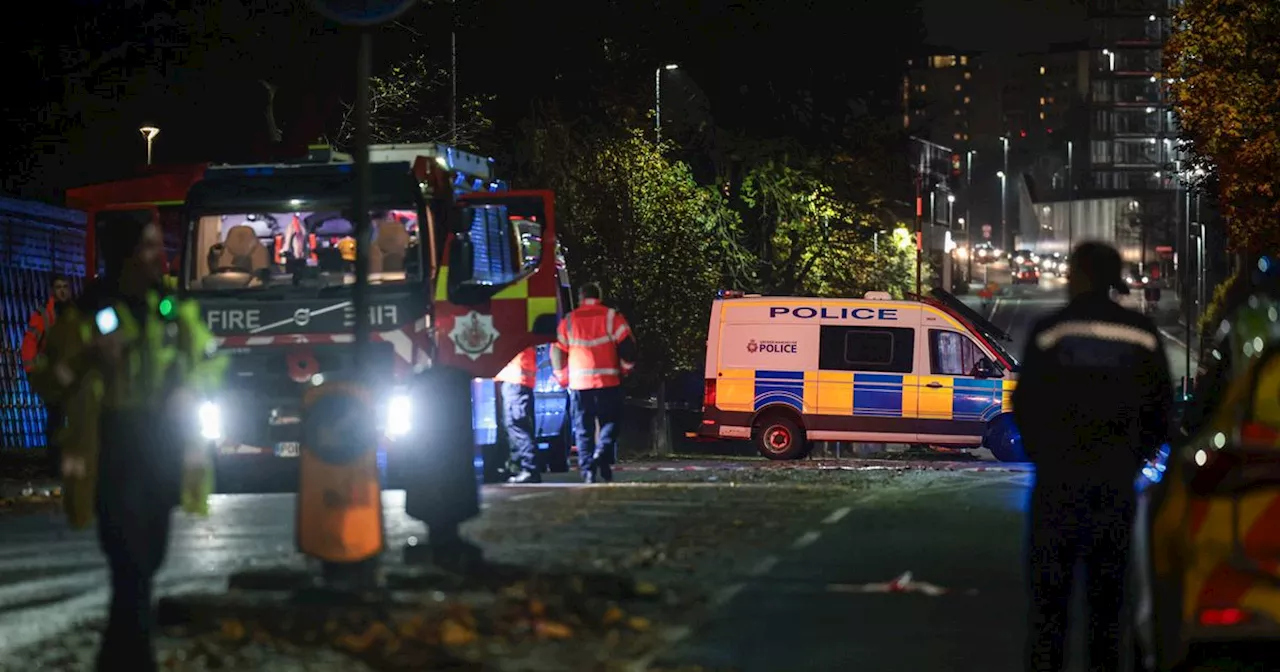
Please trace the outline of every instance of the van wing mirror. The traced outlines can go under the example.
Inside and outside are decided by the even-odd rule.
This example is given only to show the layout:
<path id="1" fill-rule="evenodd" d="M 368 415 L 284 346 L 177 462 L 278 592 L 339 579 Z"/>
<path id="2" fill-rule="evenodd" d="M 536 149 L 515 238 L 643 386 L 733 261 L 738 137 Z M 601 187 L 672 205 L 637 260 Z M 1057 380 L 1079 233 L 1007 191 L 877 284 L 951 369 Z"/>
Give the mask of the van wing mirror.
<path id="1" fill-rule="evenodd" d="M 974 377 L 982 379 L 985 378 L 1000 378 L 1004 376 L 989 358 L 983 357 L 974 364 Z"/>
<path id="2" fill-rule="evenodd" d="M 456 233 L 451 239 L 448 251 L 449 266 L 447 291 L 450 302 L 459 305 L 465 305 L 484 301 L 487 297 L 477 296 L 476 287 L 473 282 L 474 270 L 474 248 L 468 233 Z"/>

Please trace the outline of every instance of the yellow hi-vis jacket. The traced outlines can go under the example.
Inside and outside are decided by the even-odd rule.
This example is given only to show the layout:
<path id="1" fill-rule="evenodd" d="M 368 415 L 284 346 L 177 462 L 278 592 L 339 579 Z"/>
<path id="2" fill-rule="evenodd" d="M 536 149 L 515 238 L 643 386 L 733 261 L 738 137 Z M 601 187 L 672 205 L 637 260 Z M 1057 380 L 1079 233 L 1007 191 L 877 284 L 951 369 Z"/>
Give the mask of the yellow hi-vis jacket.
<path id="1" fill-rule="evenodd" d="M 216 341 L 203 323 L 197 302 L 160 295 L 154 291 L 147 293 L 147 307 L 153 317 L 140 324 L 125 304 L 113 304 L 119 323 L 117 330 L 123 342 L 121 368 L 123 375 L 106 376 L 101 364 L 89 355 L 88 347 L 97 334 L 94 314 L 87 314 L 82 306 L 69 306 L 47 335 L 45 350 L 38 358 L 29 379 L 34 389 L 49 403 L 60 404 L 69 422 L 54 438 L 65 456 L 85 465 L 81 472 L 64 475 L 64 507 L 73 527 L 86 527 L 92 522 L 96 494 L 100 422 L 103 409 L 131 409 L 163 406 L 165 393 L 177 387 L 191 393 L 195 399 L 206 398 L 220 387 L 227 361 L 216 353 Z M 191 445 L 172 447 L 185 453 L 181 503 L 185 511 L 200 515 L 207 514 L 207 499 L 213 488 L 210 458 L 198 436 L 196 409 L 190 409 L 193 430 Z M 64 372 L 60 377 L 57 372 L 61 364 Z"/>

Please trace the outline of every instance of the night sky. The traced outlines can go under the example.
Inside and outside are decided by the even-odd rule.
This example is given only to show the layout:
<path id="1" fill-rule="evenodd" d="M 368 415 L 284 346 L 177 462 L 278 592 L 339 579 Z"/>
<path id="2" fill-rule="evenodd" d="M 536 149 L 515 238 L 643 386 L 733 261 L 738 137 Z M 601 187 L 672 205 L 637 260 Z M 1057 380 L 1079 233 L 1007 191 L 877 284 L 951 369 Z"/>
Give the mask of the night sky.
<path id="1" fill-rule="evenodd" d="M 591 100 L 600 86 L 634 93 L 636 106 L 651 104 L 655 64 L 680 62 L 679 80 L 670 82 L 672 90 L 702 94 L 715 123 L 770 137 L 789 132 L 785 109 L 810 94 L 817 114 L 838 119 L 851 100 L 890 116 L 903 63 L 926 43 L 959 49 L 1020 51 L 1084 36 L 1081 8 L 1010 0 L 921 0 L 920 13 L 901 0 L 802 1 L 660 0 L 656 2 L 566 0 L 558 3 L 512 3 L 501 0 L 458 0 L 459 15 L 452 18 L 446 2 L 415 9 L 402 25 L 377 32 L 378 66 L 385 66 L 411 49 L 425 49 L 434 61 L 447 66 L 450 22 L 458 22 L 461 93 L 489 93 L 495 97 L 489 111 L 499 126 L 512 129 L 537 100 L 553 99 L 568 106 Z M 175 3 L 140 0 L 110 2 L 80 0 L 40 6 L 47 15 L 3 27 L 17 88 L 27 94 L 4 99 L 9 147 L 43 133 L 37 165 L 9 175 L 28 178 L 18 194 L 54 200 L 65 187 L 120 177 L 141 167 L 146 149 L 137 128 L 147 121 L 163 129 L 155 144 L 156 163 L 251 160 L 293 153 L 335 126 L 353 82 L 354 41 L 350 33 L 317 19 L 299 0 L 247 3 L 196 2 L 205 11 L 180 17 L 168 27 L 136 29 Z M 83 85 L 100 92 L 94 103 L 73 120 L 48 101 L 80 90 L 60 77 L 43 76 L 31 63 L 54 62 L 80 42 L 86 58 L 127 41 L 131 65 L 128 75 L 98 75 Z M 257 80 L 266 78 L 278 87 L 275 115 L 286 136 L 283 147 L 268 143 L 265 118 L 266 90 Z M 64 120 L 63 129 L 38 129 L 40 119 Z M 210 47 L 187 44 L 189 33 L 203 34 Z M 82 17 L 79 31 L 66 29 L 67 15 Z M 169 48 L 146 68 L 144 54 Z M 256 35 L 245 36 L 245 25 L 261 26 Z M 437 101 L 427 107 L 443 111 L 447 104 Z"/>

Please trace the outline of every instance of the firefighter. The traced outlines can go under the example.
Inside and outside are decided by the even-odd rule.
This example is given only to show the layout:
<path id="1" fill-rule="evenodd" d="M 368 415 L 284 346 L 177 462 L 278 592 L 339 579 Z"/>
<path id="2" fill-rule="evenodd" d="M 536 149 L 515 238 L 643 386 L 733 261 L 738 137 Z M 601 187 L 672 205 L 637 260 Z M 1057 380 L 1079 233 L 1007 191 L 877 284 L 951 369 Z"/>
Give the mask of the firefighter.
<path id="1" fill-rule="evenodd" d="M 63 470 L 67 482 L 66 507 L 73 526 L 85 527 L 96 513 L 100 543 L 108 560 L 111 584 L 109 619 L 97 661 L 97 670 L 154 670 L 152 581 L 164 558 L 169 536 L 171 510 L 181 502 L 188 511 L 203 512 L 211 482 L 187 479 L 200 456 L 198 400 L 213 391 L 221 376 L 224 361 L 214 355 L 214 342 L 193 302 L 179 301 L 163 294 L 163 250 L 160 229 L 152 223 L 121 222 L 102 243 L 105 275 L 61 315 L 48 337 L 48 347 L 33 367 L 32 380 L 43 397 L 68 406 L 68 421 Z M 191 486 L 201 490 L 201 497 L 192 494 Z"/>
<path id="2" fill-rule="evenodd" d="M 1030 504 L 1028 552 L 1031 605 L 1028 670 L 1062 670 L 1074 571 L 1078 559 L 1086 564 L 1089 623 L 1088 670 L 1119 670 L 1122 603 L 1135 501 L 1134 485 L 1139 469 L 1169 439 L 1173 399 L 1168 360 L 1158 330 L 1147 317 L 1121 307 L 1110 298 L 1110 290 L 1129 293 L 1121 275 L 1121 259 L 1115 249 L 1100 243 L 1084 243 L 1070 255 L 1069 305 L 1040 320 L 1033 328 L 1012 401 L 1015 420 L 1036 473 Z"/>
<path id="3" fill-rule="evenodd" d="M 495 378 L 501 385 L 500 393 L 503 401 L 504 425 L 511 453 L 511 460 L 517 472 L 508 479 L 508 483 L 541 483 L 541 476 L 536 463 L 534 403 L 534 389 L 536 385 L 537 361 L 535 348 L 529 347 L 524 350 L 505 367 Z"/>
<path id="4" fill-rule="evenodd" d="M 558 327 L 557 341 L 551 349 L 553 367 L 558 382 L 569 391 L 574 434 L 579 456 L 580 472 L 585 483 L 612 482 L 612 466 L 616 458 L 616 433 L 623 402 L 621 382 L 634 368 L 638 348 L 629 325 L 621 313 L 602 304 L 602 291 L 597 283 L 587 283 L 579 292 L 580 306 L 565 317 Z M 597 421 L 599 425 L 598 442 L 596 435 Z"/>
<path id="5" fill-rule="evenodd" d="M 31 314 L 21 347 L 21 357 L 25 371 L 30 375 L 38 357 L 45 349 L 45 337 L 59 316 L 72 299 L 70 280 L 66 275 L 54 274 L 50 281 L 50 294 L 45 305 L 42 309 Z M 45 441 L 46 451 L 49 462 L 48 469 L 50 477 L 57 478 L 61 470 L 61 460 L 59 447 L 56 440 L 58 432 L 64 424 L 64 415 L 58 405 L 46 403 L 47 410 Z"/>

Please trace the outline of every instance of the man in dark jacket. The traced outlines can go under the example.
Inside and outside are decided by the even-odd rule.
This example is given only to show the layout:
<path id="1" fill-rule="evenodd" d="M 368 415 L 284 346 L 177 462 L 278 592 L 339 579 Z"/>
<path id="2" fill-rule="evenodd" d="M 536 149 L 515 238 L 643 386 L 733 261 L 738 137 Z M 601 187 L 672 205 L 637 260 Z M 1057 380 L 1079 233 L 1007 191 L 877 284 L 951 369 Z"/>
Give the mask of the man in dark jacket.
<path id="1" fill-rule="evenodd" d="M 1110 298 L 1110 291 L 1129 292 L 1121 276 L 1121 259 L 1115 249 L 1101 243 L 1084 243 L 1070 255 L 1069 305 L 1037 322 L 1030 336 L 1012 405 L 1028 456 L 1036 465 L 1036 481 L 1030 500 L 1029 573 L 1032 604 L 1028 670 L 1058 672 L 1063 666 L 1073 572 L 1078 559 L 1086 564 L 1089 608 L 1089 670 L 1119 670 L 1120 623 L 1134 506 L 1134 482 L 1141 467 L 1169 437 L 1173 399 L 1168 359 L 1158 330 L 1147 317 L 1119 306 Z"/>

